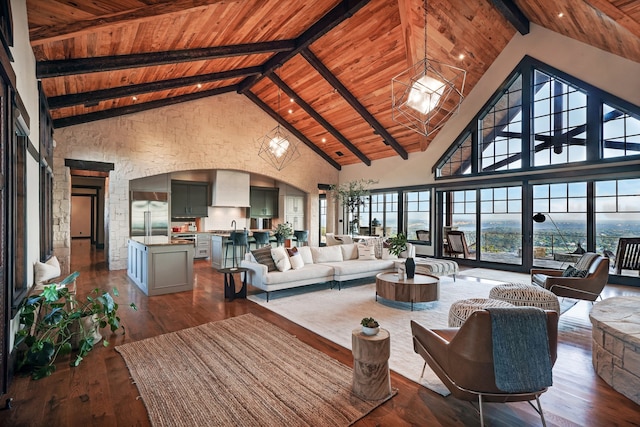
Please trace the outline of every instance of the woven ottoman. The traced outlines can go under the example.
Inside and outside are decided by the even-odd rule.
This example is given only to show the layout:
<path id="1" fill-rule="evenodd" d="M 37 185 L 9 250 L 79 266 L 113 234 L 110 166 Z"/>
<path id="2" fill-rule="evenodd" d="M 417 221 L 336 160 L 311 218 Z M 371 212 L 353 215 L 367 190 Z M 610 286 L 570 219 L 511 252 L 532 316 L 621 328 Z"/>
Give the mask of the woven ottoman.
<path id="1" fill-rule="evenodd" d="M 531 306 L 540 308 L 546 310 L 551 310 L 560 313 L 560 305 L 557 296 L 550 291 L 538 286 L 520 283 L 509 283 L 496 286 L 491 289 L 489 294 L 489 298 L 504 301 L 517 306 Z"/>
<path id="2" fill-rule="evenodd" d="M 460 327 L 473 312 L 482 310 L 493 307 L 514 307 L 514 305 L 504 301 L 484 298 L 475 298 L 473 299 L 467 299 L 454 302 L 451 306 L 449 311 L 448 322 L 448 327 Z"/>
<path id="3" fill-rule="evenodd" d="M 416 273 L 427 275 L 443 276 L 452 275 L 455 282 L 459 267 L 456 261 L 431 258 L 414 257 L 414 259 L 416 266 Z"/>

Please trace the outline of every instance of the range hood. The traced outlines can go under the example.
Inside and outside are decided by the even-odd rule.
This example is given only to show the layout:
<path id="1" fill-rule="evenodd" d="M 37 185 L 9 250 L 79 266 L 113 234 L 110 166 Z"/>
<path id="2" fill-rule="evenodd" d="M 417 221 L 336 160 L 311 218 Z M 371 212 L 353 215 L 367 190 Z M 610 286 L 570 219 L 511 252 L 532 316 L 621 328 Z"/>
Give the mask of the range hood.
<path id="1" fill-rule="evenodd" d="M 215 180 L 212 186 L 212 207 L 250 207 L 250 174 L 245 172 L 232 171 L 228 170 L 217 170 Z"/>

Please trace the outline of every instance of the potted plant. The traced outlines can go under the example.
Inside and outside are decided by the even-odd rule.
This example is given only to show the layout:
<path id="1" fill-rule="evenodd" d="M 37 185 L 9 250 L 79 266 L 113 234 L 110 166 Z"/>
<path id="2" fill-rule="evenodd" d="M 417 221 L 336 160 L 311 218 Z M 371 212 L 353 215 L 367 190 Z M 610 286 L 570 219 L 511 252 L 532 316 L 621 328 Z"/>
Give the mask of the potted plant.
<path id="1" fill-rule="evenodd" d="M 348 223 L 350 224 L 349 231 L 351 235 L 357 234 L 359 225 L 358 208 L 366 203 L 365 202 L 364 197 L 370 194 L 368 187 L 369 186 L 378 182 L 379 181 L 360 179 L 337 185 L 331 185 L 329 190 L 333 192 L 333 197 L 335 201 L 341 203 L 347 210 L 350 216 Z"/>
<path id="2" fill-rule="evenodd" d="M 22 329 L 16 333 L 15 347 L 18 353 L 17 369 L 29 372 L 35 380 L 51 375 L 56 370 L 55 363 L 58 357 L 76 351 L 71 361 L 71 366 L 78 366 L 84 358 L 102 337 L 98 330 L 107 326 L 114 332 L 123 327 L 118 316 L 118 305 L 111 296 L 119 296 L 116 288 L 109 292 L 96 288 L 82 301 L 78 301 L 66 286 L 76 280 L 80 272 L 74 272 L 59 283 L 46 286 L 42 292 L 25 298 L 19 306 Z M 103 345 L 108 346 L 109 342 L 103 339 Z M 137 309 L 134 303 L 130 303 L 132 309 Z"/>
<path id="3" fill-rule="evenodd" d="M 403 233 L 399 233 L 394 236 L 387 239 L 385 246 L 387 246 L 390 254 L 397 255 L 395 256 L 400 257 L 402 253 L 408 249 L 408 244 L 406 235 Z M 409 279 L 413 278 L 415 274 L 415 262 L 412 257 L 407 257 L 405 261 L 405 268 L 406 274 Z"/>
<path id="4" fill-rule="evenodd" d="M 279 244 L 283 244 L 286 239 L 290 238 L 293 234 L 293 229 L 291 224 L 287 222 L 281 223 L 277 225 L 274 231 L 274 235 L 278 243 Z"/>
<path id="5" fill-rule="evenodd" d="M 370 317 L 366 317 L 361 320 L 362 331 L 364 335 L 376 335 L 379 331 L 379 324 L 374 318 Z"/>

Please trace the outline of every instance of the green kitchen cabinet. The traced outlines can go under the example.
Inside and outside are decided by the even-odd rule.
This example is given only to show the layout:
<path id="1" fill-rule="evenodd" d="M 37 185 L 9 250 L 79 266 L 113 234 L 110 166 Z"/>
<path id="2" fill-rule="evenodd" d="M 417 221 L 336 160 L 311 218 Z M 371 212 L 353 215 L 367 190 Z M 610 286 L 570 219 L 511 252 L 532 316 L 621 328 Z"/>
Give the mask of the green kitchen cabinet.
<path id="1" fill-rule="evenodd" d="M 187 218 L 208 217 L 208 202 L 209 188 L 208 183 L 201 182 L 181 181 L 172 180 L 171 185 L 171 214 L 172 218 Z"/>
<path id="2" fill-rule="evenodd" d="M 278 217 L 278 200 L 279 190 L 278 188 L 256 187 L 250 187 L 250 217 L 255 218 L 274 218 Z"/>

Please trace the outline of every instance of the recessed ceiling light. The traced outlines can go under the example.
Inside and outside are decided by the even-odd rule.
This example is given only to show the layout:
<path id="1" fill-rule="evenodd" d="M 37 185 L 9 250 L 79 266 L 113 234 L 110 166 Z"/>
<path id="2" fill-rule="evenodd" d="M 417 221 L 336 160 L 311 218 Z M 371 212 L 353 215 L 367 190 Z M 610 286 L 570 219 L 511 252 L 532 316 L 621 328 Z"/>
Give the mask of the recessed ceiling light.
<path id="1" fill-rule="evenodd" d="M 198 83 L 197 86 L 198 89 L 202 88 L 202 84 L 200 83 Z"/>
<path id="2" fill-rule="evenodd" d="M 561 18 L 565 15 L 563 14 L 565 13 L 561 12 L 556 15 L 560 18 Z"/>
<path id="3" fill-rule="evenodd" d="M 326 138 L 322 138 L 321 142 L 322 140 L 322 143 L 326 143 Z"/>
<path id="4" fill-rule="evenodd" d="M 458 58 L 459 60 L 463 60 L 465 57 L 465 55 L 461 53 L 462 54 L 459 54 Z"/>
<path id="5" fill-rule="evenodd" d="M 133 101 L 137 101 L 138 100 L 137 96 L 133 96 L 132 99 Z"/>
<path id="6" fill-rule="evenodd" d="M 293 103 L 294 101 L 294 99 L 292 98 L 290 98 L 290 102 Z"/>
<path id="7" fill-rule="evenodd" d="M 289 114 L 292 114 L 293 112 L 292 108 L 291 110 L 290 108 L 288 111 Z"/>

